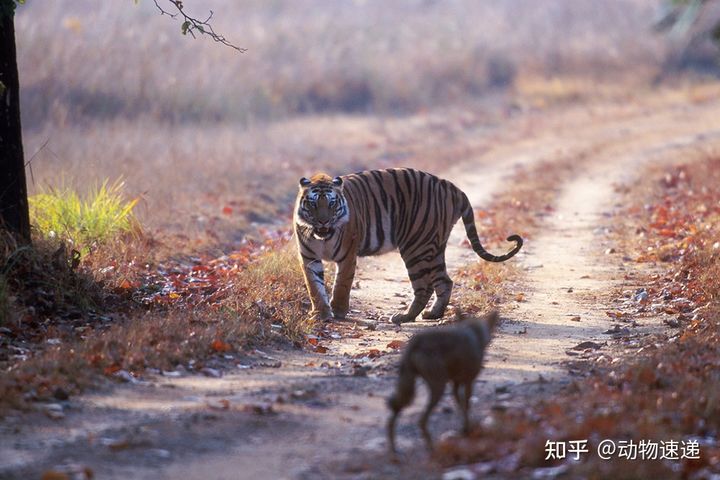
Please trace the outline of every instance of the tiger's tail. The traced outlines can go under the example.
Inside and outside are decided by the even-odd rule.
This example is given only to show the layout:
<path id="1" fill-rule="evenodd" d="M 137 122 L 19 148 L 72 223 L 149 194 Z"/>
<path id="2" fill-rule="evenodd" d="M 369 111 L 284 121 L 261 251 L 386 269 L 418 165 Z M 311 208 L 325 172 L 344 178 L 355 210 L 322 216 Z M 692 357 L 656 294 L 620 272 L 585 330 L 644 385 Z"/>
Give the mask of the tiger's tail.
<path id="1" fill-rule="evenodd" d="M 519 235 L 515 234 L 508 237 L 506 241 L 515 242 L 515 246 L 508 253 L 499 256 L 491 254 L 484 249 L 479 239 L 475 223 L 473 210 L 467 197 L 466 194 L 462 193 L 461 204 L 462 219 L 464 224 L 467 236 L 470 241 L 473 250 L 484 260 L 491 262 L 502 262 L 511 258 L 519 252 L 523 244 L 523 240 Z"/>

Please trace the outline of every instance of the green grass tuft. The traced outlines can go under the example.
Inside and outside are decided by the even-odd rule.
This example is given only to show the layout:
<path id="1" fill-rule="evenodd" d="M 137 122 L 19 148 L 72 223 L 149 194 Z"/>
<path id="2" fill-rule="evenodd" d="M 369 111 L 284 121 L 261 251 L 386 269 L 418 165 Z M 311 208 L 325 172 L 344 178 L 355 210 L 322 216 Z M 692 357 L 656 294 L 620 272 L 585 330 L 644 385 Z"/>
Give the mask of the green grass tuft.
<path id="1" fill-rule="evenodd" d="M 31 221 L 42 236 L 48 238 L 59 238 L 85 250 L 89 249 L 94 245 L 104 242 L 120 234 L 128 233 L 139 230 L 139 225 L 133 213 L 134 208 L 138 202 L 138 198 L 127 201 L 122 193 L 124 182 L 120 180 L 111 183 L 106 179 L 99 188 L 93 189 L 83 198 L 75 191 L 67 187 L 50 188 L 45 192 L 29 197 Z"/>

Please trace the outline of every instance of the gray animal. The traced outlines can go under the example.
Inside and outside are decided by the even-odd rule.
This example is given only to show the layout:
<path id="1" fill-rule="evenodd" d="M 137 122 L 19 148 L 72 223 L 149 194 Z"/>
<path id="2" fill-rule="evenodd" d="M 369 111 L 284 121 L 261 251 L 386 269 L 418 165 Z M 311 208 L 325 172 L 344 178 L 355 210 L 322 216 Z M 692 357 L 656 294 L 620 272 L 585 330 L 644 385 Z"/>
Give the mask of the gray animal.
<path id="1" fill-rule="evenodd" d="M 433 449 L 432 439 L 427 428 L 427 424 L 430 414 L 441 398 L 448 382 L 452 382 L 454 397 L 463 417 L 463 433 L 469 432 L 469 401 L 472 395 L 473 383 L 482 368 L 483 357 L 499 318 L 497 311 L 493 311 L 483 317 L 469 320 L 450 327 L 424 330 L 413 336 L 406 347 L 400 363 L 397 390 L 387 401 L 392 413 L 387 423 L 387 432 L 390 454 L 396 454 L 395 437 L 395 427 L 397 418 L 403 409 L 413 401 L 415 390 L 415 379 L 419 376 L 427 383 L 430 393 L 430 399 L 418 423 L 429 451 Z"/>

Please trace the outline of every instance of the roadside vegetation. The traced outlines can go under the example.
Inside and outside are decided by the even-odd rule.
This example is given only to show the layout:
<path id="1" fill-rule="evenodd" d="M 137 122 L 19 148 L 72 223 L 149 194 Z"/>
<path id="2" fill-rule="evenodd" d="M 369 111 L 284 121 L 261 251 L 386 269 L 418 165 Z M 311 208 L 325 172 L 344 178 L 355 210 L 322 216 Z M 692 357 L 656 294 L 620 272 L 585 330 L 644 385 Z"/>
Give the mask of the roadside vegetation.
<path id="1" fill-rule="evenodd" d="M 234 268 L 222 281 L 229 282 L 230 287 L 211 301 L 207 295 L 192 290 L 169 296 L 179 305 L 157 308 L 134 306 L 128 296 L 125 303 L 102 315 L 81 318 L 82 326 L 69 329 L 74 323 L 62 318 L 51 319 L 48 331 L 38 331 L 36 337 L 28 338 L 26 324 L 8 324 L 8 339 L 2 343 L 2 353 L 22 351 L 25 358 L 8 359 L 9 368 L 0 379 L 0 416 L 8 408 L 28 409 L 35 401 L 63 400 L 92 386 L 104 383 L 104 379 L 119 382 L 137 382 L 147 373 L 186 371 L 215 376 L 221 368 L 231 364 L 232 359 L 251 345 L 300 338 L 314 327 L 302 302 L 304 283 L 296 281 L 300 271 L 288 262 L 288 247 L 265 252 L 239 270 Z M 194 272 L 207 271 L 205 265 L 197 264 Z M 196 301 L 201 304 L 189 309 L 184 303 Z"/>
<path id="2" fill-rule="evenodd" d="M 211 364 L 218 367 L 249 345 L 276 340 L 300 341 L 315 325 L 306 314 L 304 285 L 293 247 L 286 236 L 267 237 L 262 243 L 246 243 L 244 247 L 221 257 L 199 256 L 157 260 L 156 242 L 144 235 L 132 212 L 137 200 L 127 200 L 119 182 L 106 183 L 83 198 L 67 187 L 31 197 L 34 247 L 19 247 L 8 238 L 3 242 L 0 260 L 0 360 L 4 373 L 0 380 L 0 416 L 8 408 L 28 408 L 36 401 L 62 400 L 108 378 L 132 383 L 148 371 L 183 369 L 200 372 Z"/>
<path id="3" fill-rule="evenodd" d="M 638 337 L 627 343 L 619 335 L 613 348 L 633 350 L 633 355 L 620 362 L 612 361 L 611 355 L 600 355 L 584 366 L 574 381 L 556 396 L 542 399 L 523 407 L 496 411 L 468 439 L 454 438 L 441 443 L 437 457 L 445 465 L 467 464 L 477 473 L 517 474 L 521 472 L 541 478 L 564 475 L 603 478 L 706 478 L 720 472 L 720 428 L 718 406 L 720 387 L 718 343 L 720 339 L 720 242 L 720 195 L 716 187 L 720 181 L 720 158 L 713 154 L 699 161 L 661 169 L 651 169 L 639 183 L 625 190 L 626 208 L 617 216 L 619 237 L 632 261 L 649 266 L 643 271 L 658 272 L 632 281 L 645 286 L 618 299 L 619 310 L 607 313 L 618 322 L 618 332 L 624 325 L 641 322 L 645 314 L 664 315 L 668 330 L 661 334 Z M 631 458 L 608 461 L 600 459 L 596 452 L 599 442 L 605 439 L 628 442 L 642 440 L 652 442 L 698 442 L 699 458 L 680 458 L 673 460 Z M 573 455 L 547 460 L 546 441 L 568 441 L 588 439 L 589 452 L 572 462 Z"/>
<path id="4" fill-rule="evenodd" d="M 140 233 L 139 224 L 134 215 L 133 211 L 139 200 L 138 198 L 126 201 L 123 194 L 124 183 L 119 179 L 111 183 L 106 179 L 99 187 L 91 188 L 82 199 L 75 190 L 65 186 L 50 187 L 30 197 L 29 201 L 31 220 L 39 236 L 48 239 L 55 239 L 68 244 L 84 253 L 89 253 L 92 248 L 118 236 L 127 234 Z"/>

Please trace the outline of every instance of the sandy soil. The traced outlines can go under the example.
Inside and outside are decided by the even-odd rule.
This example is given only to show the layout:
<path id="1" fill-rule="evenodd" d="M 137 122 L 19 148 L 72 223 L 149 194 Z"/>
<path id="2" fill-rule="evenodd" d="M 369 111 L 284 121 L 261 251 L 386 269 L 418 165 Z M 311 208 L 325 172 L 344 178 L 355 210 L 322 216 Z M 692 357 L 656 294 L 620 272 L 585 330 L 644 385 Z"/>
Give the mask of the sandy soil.
<path id="1" fill-rule="evenodd" d="M 442 473 L 424 451 L 415 423 L 424 400 L 424 390 L 400 419 L 398 446 L 404 453 L 400 464 L 387 461 L 383 428 L 387 415 L 385 399 L 393 389 L 398 352 L 388 347 L 391 341 L 408 339 L 414 332 L 437 324 L 432 320 L 396 327 L 386 321 L 412 294 L 403 264 L 395 253 L 380 257 L 362 259 L 352 295 L 350 320 L 327 326 L 332 338 L 320 340 L 329 350 L 324 354 L 288 349 L 249 352 L 218 378 L 177 373 L 75 399 L 63 405 L 64 419 L 52 420 L 41 414 L 10 418 L 0 424 L 0 478 L 36 478 L 49 468 L 92 468 L 97 478 L 185 478 L 189 479 L 286 478 L 396 478 L 439 477 Z M 524 301 L 500 306 L 504 321 L 488 353 L 486 368 L 478 379 L 471 412 L 478 422 L 493 408 L 522 403 L 532 396 L 549 395 L 571 378 L 567 351 L 583 341 L 607 342 L 610 320 L 605 314 L 613 292 L 630 286 L 627 280 L 638 266 L 624 261 L 622 252 L 604 253 L 613 248 L 610 233 L 617 185 L 633 180 L 649 163 L 666 162 L 720 143 L 720 99 L 700 103 L 669 101 L 645 106 L 613 105 L 591 108 L 571 108 L 546 115 L 532 115 L 510 121 L 487 138 L 485 152 L 444 173 L 468 194 L 475 208 L 481 208 L 512 183 L 514 175 L 538 162 L 576 158 L 581 167 L 571 180 L 560 186 L 553 213 L 542 219 L 541 234 L 529 240 L 514 261 L 522 265 Z M 430 422 L 434 436 L 453 434 L 460 422 L 447 395 Z M 449 268 L 455 269 L 478 258 L 460 244 L 464 232 L 455 229 L 447 254 Z M 661 318 L 645 320 L 642 331 L 663 329 Z"/>

